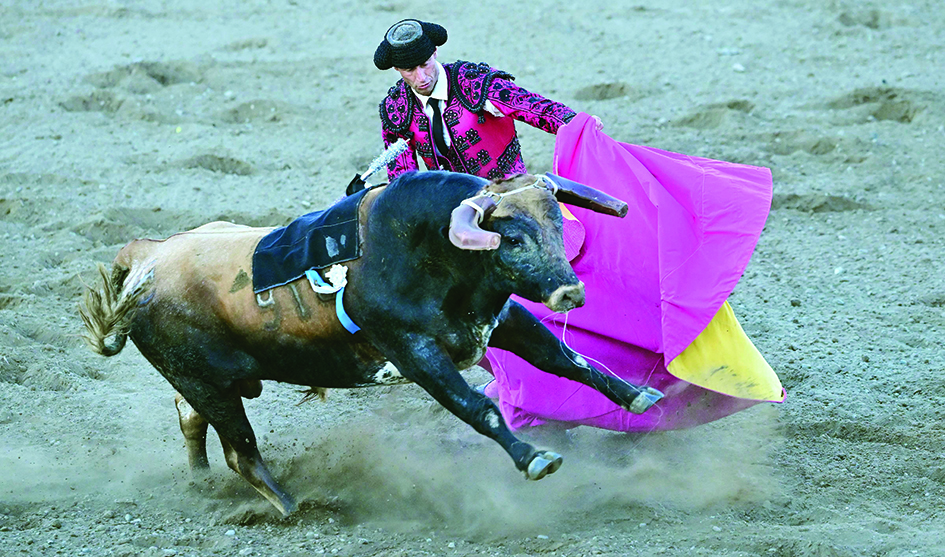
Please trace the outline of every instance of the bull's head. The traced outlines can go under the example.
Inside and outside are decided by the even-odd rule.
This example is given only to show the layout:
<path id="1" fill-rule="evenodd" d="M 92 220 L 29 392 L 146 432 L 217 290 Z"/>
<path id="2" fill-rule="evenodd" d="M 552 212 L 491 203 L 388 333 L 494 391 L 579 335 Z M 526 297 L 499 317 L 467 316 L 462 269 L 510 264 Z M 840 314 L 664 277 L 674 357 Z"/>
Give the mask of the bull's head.
<path id="1" fill-rule="evenodd" d="M 565 256 L 562 234 L 562 216 L 556 200 L 599 212 L 622 217 L 627 213 L 627 204 L 593 188 L 550 174 L 541 177 L 523 175 L 491 183 L 480 193 L 464 201 L 453 211 L 449 231 L 450 240 L 457 247 L 468 250 L 497 250 L 496 257 L 500 272 L 505 273 L 513 292 L 529 300 L 543 303 L 554 311 L 567 311 L 584 304 L 584 284 L 578 280 Z"/>

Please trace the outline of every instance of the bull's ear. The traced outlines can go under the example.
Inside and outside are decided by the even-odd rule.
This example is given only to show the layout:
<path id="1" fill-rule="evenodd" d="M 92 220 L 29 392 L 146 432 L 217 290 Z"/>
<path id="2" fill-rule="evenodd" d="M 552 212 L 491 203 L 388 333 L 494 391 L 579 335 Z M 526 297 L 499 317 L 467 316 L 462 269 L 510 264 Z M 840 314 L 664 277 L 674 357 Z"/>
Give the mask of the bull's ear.
<path id="1" fill-rule="evenodd" d="M 589 186 L 546 172 L 545 178 L 553 183 L 557 188 L 555 196 L 558 201 L 572 205 L 592 210 L 596 212 L 624 218 L 628 211 L 627 203 Z"/>

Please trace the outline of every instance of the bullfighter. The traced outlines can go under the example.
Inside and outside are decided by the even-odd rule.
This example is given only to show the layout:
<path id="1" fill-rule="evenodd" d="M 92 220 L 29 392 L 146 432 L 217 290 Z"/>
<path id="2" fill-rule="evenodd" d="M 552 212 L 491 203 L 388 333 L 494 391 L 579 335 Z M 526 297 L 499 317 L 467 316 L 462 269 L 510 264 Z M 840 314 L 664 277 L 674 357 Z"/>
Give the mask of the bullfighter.
<path id="1" fill-rule="evenodd" d="M 402 77 L 388 92 L 379 107 L 385 148 L 402 137 L 407 143 L 407 149 L 387 166 L 390 181 L 404 172 L 419 169 L 417 154 L 428 169 L 461 172 L 491 179 L 498 179 L 527 172 L 513 120 L 519 120 L 553 135 L 577 113 L 567 106 L 531 92 L 515 84 L 511 75 L 487 64 L 461 61 L 443 64 L 437 60 L 437 48 L 447 41 L 447 31 L 442 26 L 413 19 L 405 19 L 393 25 L 375 51 L 374 63 L 379 70 L 395 69 Z"/>

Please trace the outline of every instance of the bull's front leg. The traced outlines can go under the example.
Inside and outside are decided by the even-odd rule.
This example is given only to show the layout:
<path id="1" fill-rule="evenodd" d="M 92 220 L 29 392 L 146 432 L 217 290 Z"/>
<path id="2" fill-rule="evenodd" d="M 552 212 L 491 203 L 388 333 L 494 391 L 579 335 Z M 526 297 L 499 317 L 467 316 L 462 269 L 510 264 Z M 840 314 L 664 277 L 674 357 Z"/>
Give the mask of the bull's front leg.
<path id="1" fill-rule="evenodd" d="M 486 396 L 470 388 L 446 353 L 430 338 L 418 335 L 406 335 L 397 339 L 377 343 L 404 377 L 419 385 L 446 409 L 480 433 L 500 444 L 512 458 L 517 469 L 525 473 L 526 479 L 537 480 L 556 471 L 562 463 L 562 457 L 554 452 L 537 450 L 531 445 L 516 438 L 510 431 L 495 404 Z"/>
<path id="2" fill-rule="evenodd" d="M 489 345 L 512 352 L 539 369 L 558 376 L 567 378 L 592 387 L 623 408 L 637 415 L 645 412 L 663 397 L 663 393 L 654 388 L 634 385 L 620 378 L 602 373 L 588 363 L 586 359 L 566 346 L 531 313 L 520 304 L 510 300 L 500 316 L 500 323 L 493 332 Z"/>

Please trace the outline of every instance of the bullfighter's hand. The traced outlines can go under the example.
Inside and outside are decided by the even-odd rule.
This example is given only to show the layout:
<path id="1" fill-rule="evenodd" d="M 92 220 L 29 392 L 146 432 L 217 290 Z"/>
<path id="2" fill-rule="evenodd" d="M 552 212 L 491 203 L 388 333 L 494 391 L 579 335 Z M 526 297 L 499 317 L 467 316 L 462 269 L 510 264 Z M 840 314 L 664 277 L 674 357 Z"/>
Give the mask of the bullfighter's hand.
<path id="1" fill-rule="evenodd" d="M 596 115 L 592 115 L 592 117 L 595 123 L 595 131 L 602 131 L 603 127 L 603 123 L 601 119 L 597 116 Z"/>

